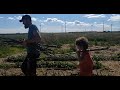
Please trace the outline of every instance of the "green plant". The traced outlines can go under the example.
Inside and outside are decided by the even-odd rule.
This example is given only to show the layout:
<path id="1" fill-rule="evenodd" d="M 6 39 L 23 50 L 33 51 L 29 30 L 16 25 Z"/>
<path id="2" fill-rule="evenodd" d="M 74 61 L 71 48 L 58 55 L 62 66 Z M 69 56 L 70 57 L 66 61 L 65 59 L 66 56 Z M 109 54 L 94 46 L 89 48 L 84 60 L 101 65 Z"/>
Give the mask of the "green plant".
<path id="1" fill-rule="evenodd" d="M 0 64 L 0 68 L 3 69 L 8 69 L 16 66 L 14 65 L 16 64 Z"/>
<path id="2" fill-rule="evenodd" d="M 94 69 L 99 69 L 103 67 L 103 65 L 98 61 L 96 61 L 94 67 Z"/>
<path id="3" fill-rule="evenodd" d="M 104 56 L 100 55 L 93 55 L 92 59 L 95 61 L 100 61 L 105 59 Z"/>
<path id="4" fill-rule="evenodd" d="M 16 56 L 11 56 L 6 59 L 7 62 L 23 62 L 23 60 L 25 60 L 26 55 L 20 55 Z"/>
<path id="5" fill-rule="evenodd" d="M 120 61 L 120 53 L 116 54 L 115 53 L 112 57 L 111 55 L 111 60 L 113 60 Z"/>

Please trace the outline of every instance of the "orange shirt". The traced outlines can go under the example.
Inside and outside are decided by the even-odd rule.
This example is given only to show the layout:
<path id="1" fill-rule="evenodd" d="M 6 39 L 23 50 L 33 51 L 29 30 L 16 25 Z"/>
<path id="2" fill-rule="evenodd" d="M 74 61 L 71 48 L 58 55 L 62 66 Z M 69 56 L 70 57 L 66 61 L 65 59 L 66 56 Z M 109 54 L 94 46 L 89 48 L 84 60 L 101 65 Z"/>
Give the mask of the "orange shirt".
<path id="1" fill-rule="evenodd" d="M 92 69 L 93 71 L 93 62 L 89 54 L 89 52 L 83 52 L 84 57 L 82 61 L 81 59 L 79 66 L 80 64 L 80 76 L 92 76 L 93 74 Z"/>

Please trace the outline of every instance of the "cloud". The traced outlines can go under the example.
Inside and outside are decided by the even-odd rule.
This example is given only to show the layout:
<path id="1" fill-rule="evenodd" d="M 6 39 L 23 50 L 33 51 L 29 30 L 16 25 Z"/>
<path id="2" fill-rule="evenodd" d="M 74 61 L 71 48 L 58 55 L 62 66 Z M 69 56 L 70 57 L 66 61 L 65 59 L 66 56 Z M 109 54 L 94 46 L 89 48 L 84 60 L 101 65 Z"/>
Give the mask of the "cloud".
<path id="1" fill-rule="evenodd" d="M 67 20 L 66 24 L 69 25 L 73 26 L 76 25 L 89 26 L 90 26 L 90 24 L 85 22 L 81 22 L 81 21 L 76 20 L 72 22 L 68 22 Z"/>
<path id="2" fill-rule="evenodd" d="M 0 18 L 4 18 L 2 17 L 0 17 Z"/>
<path id="3" fill-rule="evenodd" d="M 56 18 L 47 18 L 47 19 L 43 21 L 45 22 L 56 22 L 61 23 L 65 23 L 65 22 Z"/>
<path id="4" fill-rule="evenodd" d="M 30 18 L 33 19 L 31 20 L 36 22 L 38 19 L 34 17 Z"/>
<path id="5" fill-rule="evenodd" d="M 76 20 L 72 22 L 70 22 L 66 21 L 66 25 L 73 26 L 77 25 L 86 26 L 90 26 L 90 24 L 89 23 L 81 22 L 77 20 Z"/>
<path id="6" fill-rule="evenodd" d="M 16 19 L 20 20 L 22 17 L 23 16 L 14 16 Z"/>
<path id="7" fill-rule="evenodd" d="M 75 21 L 74 20 L 75 24 L 80 24 L 80 21 L 76 20 Z"/>
<path id="8" fill-rule="evenodd" d="M 41 23 L 41 25 L 44 25 L 44 23 Z"/>
<path id="9" fill-rule="evenodd" d="M 87 26 L 90 26 L 90 23 L 82 22 L 81 22 L 77 20 L 74 21 L 75 25 Z"/>
<path id="10" fill-rule="evenodd" d="M 95 22 L 92 23 L 82 22 L 78 20 L 76 20 L 72 22 L 66 21 L 66 31 L 68 32 L 72 31 L 70 32 L 79 31 L 92 31 L 90 30 L 97 31 L 103 31 L 103 23 L 99 23 Z M 49 31 L 54 32 L 60 32 L 64 31 L 65 27 L 64 28 L 65 23 L 64 22 L 63 26 L 59 27 L 61 26 L 47 26 L 47 29 L 46 30 L 44 28 L 43 32 L 44 30 L 46 31 L 47 30 L 49 33 Z M 110 30 L 110 25 L 105 23 L 104 24 L 104 30 Z"/>
<path id="11" fill-rule="evenodd" d="M 106 21 L 120 21 L 120 15 L 117 15 L 113 14 L 113 16 L 109 17 L 111 18 Z"/>
<path id="12" fill-rule="evenodd" d="M 103 27 L 103 23 L 94 23 L 93 26 L 98 27 Z M 110 27 L 110 25 L 106 24 L 104 24 L 104 27 Z"/>
<path id="13" fill-rule="evenodd" d="M 11 17 L 9 17 L 6 19 L 15 20 L 15 18 Z"/>
<path id="14" fill-rule="evenodd" d="M 70 25 L 71 26 L 75 25 L 75 22 L 68 22 L 67 20 L 66 25 Z"/>
<path id="15" fill-rule="evenodd" d="M 81 24 L 79 25 L 86 26 L 90 26 L 91 24 L 90 23 L 80 22 Z"/>
<path id="16" fill-rule="evenodd" d="M 98 15 L 96 14 L 86 14 L 88 15 L 84 15 L 83 17 L 90 18 L 104 18 L 106 16 L 103 14 Z"/>
<path id="17" fill-rule="evenodd" d="M 66 25 L 69 26 L 79 25 L 86 26 L 90 26 L 90 24 L 88 23 L 78 21 L 80 20 L 76 20 L 72 22 L 68 21 L 66 21 Z M 60 24 L 65 25 L 65 21 L 61 20 L 57 18 L 48 18 L 42 22 L 53 22 L 62 23 Z"/>

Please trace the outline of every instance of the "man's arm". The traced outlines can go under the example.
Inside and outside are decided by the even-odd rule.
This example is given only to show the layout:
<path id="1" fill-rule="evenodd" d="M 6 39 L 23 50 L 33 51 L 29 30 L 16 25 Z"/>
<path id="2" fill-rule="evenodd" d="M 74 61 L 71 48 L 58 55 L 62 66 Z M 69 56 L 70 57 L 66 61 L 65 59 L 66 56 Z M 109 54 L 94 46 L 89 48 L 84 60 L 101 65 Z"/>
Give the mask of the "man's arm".
<path id="1" fill-rule="evenodd" d="M 34 31 L 33 32 L 34 38 L 30 39 L 32 40 L 27 40 L 27 43 L 37 43 L 41 42 L 41 37 L 38 31 L 38 30 Z"/>
<path id="2" fill-rule="evenodd" d="M 33 31 L 33 33 L 34 37 L 32 39 L 28 40 L 26 40 L 27 45 L 28 44 L 35 43 L 40 43 L 41 41 L 41 37 L 38 31 L 36 30 L 37 31 Z"/>
<path id="3" fill-rule="evenodd" d="M 41 41 L 41 37 L 38 31 L 38 30 L 34 31 L 33 32 L 34 37 L 32 39 L 28 40 L 28 39 L 24 41 L 23 40 L 23 44 L 24 46 L 34 43 L 40 43 Z"/>

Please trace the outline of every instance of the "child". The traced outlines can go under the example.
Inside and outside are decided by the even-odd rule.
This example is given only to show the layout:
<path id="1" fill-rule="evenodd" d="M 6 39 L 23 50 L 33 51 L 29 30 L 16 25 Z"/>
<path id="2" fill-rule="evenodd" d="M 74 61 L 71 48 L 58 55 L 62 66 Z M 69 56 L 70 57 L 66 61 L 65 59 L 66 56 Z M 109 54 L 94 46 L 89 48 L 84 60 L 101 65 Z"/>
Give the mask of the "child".
<path id="1" fill-rule="evenodd" d="M 80 76 L 92 76 L 93 74 L 92 69 L 93 71 L 93 62 L 89 54 L 89 51 L 87 51 L 88 47 L 88 42 L 87 38 L 83 37 L 78 37 L 80 38 L 77 38 L 75 42 L 76 46 L 76 52 L 78 57 L 80 70 Z"/>

